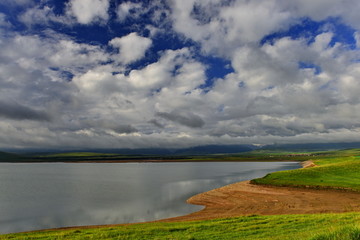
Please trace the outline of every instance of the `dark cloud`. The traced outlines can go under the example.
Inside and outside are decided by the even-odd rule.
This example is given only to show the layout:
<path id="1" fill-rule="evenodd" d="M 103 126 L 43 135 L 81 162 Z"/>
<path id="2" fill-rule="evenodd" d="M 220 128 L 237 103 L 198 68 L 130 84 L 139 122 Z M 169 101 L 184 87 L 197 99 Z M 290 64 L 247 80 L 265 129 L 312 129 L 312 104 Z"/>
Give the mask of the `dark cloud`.
<path id="1" fill-rule="evenodd" d="M 46 112 L 35 110 L 31 108 L 15 103 L 8 103 L 0 101 L 0 117 L 16 120 L 24 120 L 45 121 L 50 121 L 50 117 Z"/>
<path id="2" fill-rule="evenodd" d="M 156 119 L 153 119 L 148 122 L 159 128 L 164 128 L 164 125 L 158 122 Z"/>
<path id="3" fill-rule="evenodd" d="M 188 127 L 195 128 L 199 128 L 203 127 L 205 123 L 203 119 L 196 115 L 192 113 L 178 113 L 173 111 L 170 113 L 164 112 L 160 112 L 156 113 L 156 116 L 175 122 Z"/>
<path id="4" fill-rule="evenodd" d="M 117 133 L 122 134 L 128 134 L 136 132 L 140 131 L 139 130 L 129 124 L 118 124 L 118 123 L 114 121 L 104 120 L 85 120 L 80 123 L 80 125 L 87 127 L 85 128 L 97 129 L 97 131 L 101 132 L 104 130 L 111 130 Z"/>
<path id="5" fill-rule="evenodd" d="M 125 133 L 126 134 L 134 133 L 135 132 L 139 132 L 137 131 L 139 130 L 134 127 L 130 125 L 119 125 L 117 126 L 112 128 L 112 130 L 113 130 L 118 133 L 121 134 Z"/>

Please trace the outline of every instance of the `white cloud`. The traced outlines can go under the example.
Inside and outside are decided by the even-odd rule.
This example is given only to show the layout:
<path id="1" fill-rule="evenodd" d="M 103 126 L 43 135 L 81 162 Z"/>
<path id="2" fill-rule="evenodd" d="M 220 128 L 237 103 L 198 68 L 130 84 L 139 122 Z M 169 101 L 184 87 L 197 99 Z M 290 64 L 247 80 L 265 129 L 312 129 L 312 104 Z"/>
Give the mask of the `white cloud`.
<path id="1" fill-rule="evenodd" d="M 120 92 L 124 90 L 126 83 L 126 77 L 122 74 L 112 75 L 108 69 L 94 68 L 83 74 L 78 76 L 74 77 L 72 82 L 80 89 L 80 93 L 84 94 L 83 96 L 90 100 L 94 103 L 100 99 L 103 99 L 104 96 L 108 96 L 115 92 Z"/>
<path id="2" fill-rule="evenodd" d="M 11 23 L 8 21 L 7 20 L 6 15 L 2 13 L 0 13 L 0 27 L 6 27 L 6 28 L 11 26 Z"/>
<path id="3" fill-rule="evenodd" d="M 68 39 L 60 39 L 53 47 L 55 48 L 55 52 L 53 55 L 49 56 L 49 60 L 56 66 L 69 67 L 76 67 L 82 68 L 86 67 L 95 66 L 102 63 L 108 61 L 110 56 L 103 50 L 99 46 L 87 44 L 80 44 Z"/>
<path id="4" fill-rule="evenodd" d="M 121 62 L 125 64 L 126 64 L 139 60 L 144 57 L 146 52 L 150 47 L 152 43 L 151 39 L 140 36 L 137 33 L 133 32 L 135 33 L 130 33 L 130 34 L 120 38 L 115 38 L 110 41 L 109 44 L 115 48 L 119 48 L 119 55 L 115 57 Z"/>
<path id="5" fill-rule="evenodd" d="M 143 8 L 141 4 L 129 2 L 125 2 L 121 4 L 120 4 L 117 9 L 117 16 L 119 21 L 123 21 L 130 15 L 130 11 L 132 11 L 136 13 L 135 16 L 133 14 L 132 17 L 136 17 L 135 18 L 139 16 L 139 11 Z"/>
<path id="6" fill-rule="evenodd" d="M 335 18 L 341 18 L 343 22 L 350 25 L 354 28 L 359 30 L 360 26 L 359 22 L 360 18 L 358 13 L 360 10 L 360 6 L 359 1 L 355 0 L 319 0 L 315 1 L 309 0 L 297 0 L 293 1 L 279 0 L 279 4 L 283 6 L 287 11 L 292 12 L 294 17 L 308 17 L 316 21 L 321 21 L 326 19 L 330 17 Z"/>
<path id="7" fill-rule="evenodd" d="M 245 43 L 250 42 L 256 42 L 262 39 L 266 35 L 270 33 L 281 29 L 288 26 L 291 22 L 291 17 L 290 13 L 283 11 L 276 1 L 267 0 L 268 1 L 259 1 L 238 2 L 232 6 L 227 7 L 222 9 L 219 15 L 219 19 L 224 22 L 223 28 L 227 28 L 226 37 L 226 41 L 232 43 L 235 41 L 240 41 Z"/>
<path id="8" fill-rule="evenodd" d="M 183 2 L 184 1 L 174 1 L 173 10 L 173 25 L 175 30 L 196 41 L 200 42 L 204 50 L 209 53 L 216 53 L 227 56 L 236 48 L 248 43 L 260 41 L 266 35 L 279 30 L 284 29 L 288 26 L 293 23 L 293 19 L 290 13 L 282 9 L 275 0 L 259 1 L 236 1 L 224 6 L 217 1 L 209 3 L 214 6 L 209 8 L 206 2 L 196 0 Z M 199 9 L 197 13 L 193 13 L 194 5 Z"/>
<path id="9" fill-rule="evenodd" d="M 177 52 L 171 51 L 167 51 L 158 62 L 147 65 L 145 68 L 138 70 L 132 70 L 129 75 L 129 81 L 133 86 L 137 88 L 141 88 L 145 87 L 146 89 L 151 88 L 155 90 L 163 85 L 167 85 L 171 78 L 171 73 L 174 68 L 176 63 L 174 62 L 177 56 Z"/>
<path id="10" fill-rule="evenodd" d="M 343 23 L 347 24 L 356 29 L 360 30 L 360 17 L 358 13 L 360 10 L 360 5 L 358 1 L 354 0 L 346 0 L 342 1 L 334 0 L 307 1 L 298 0 L 294 1 L 274 0 L 248 1 L 243 0 L 233 1 L 226 3 L 218 1 L 206 1 L 194 0 L 188 1 L 174 0 L 171 5 L 173 13 L 172 19 L 174 30 L 200 43 L 203 50 L 211 54 L 215 53 L 227 57 L 231 56 L 233 50 L 246 44 L 257 44 L 261 39 L 267 35 L 278 31 L 285 30 L 290 26 L 295 24 L 300 23 L 301 19 L 309 18 L 315 21 L 322 21 L 331 17 L 340 19 Z"/>
<path id="11" fill-rule="evenodd" d="M 343 9 L 347 8 L 346 4 L 352 2 L 356 2 L 351 0 L 349 1 L 327 0 L 319 0 L 315 1 L 307 0 L 303 0 L 287 1 L 281 0 L 283 1 L 278 1 L 282 4 L 288 9 L 293 12 L 299 16 L 308 16 L 316 21 L 320 21 L 331 16 L 338 16 L 342 13 Z"/>
<path id="12" fill-rule="evenodd" d="M 337 88 L 339 92 L 341 95 L 342 100 L 348 103 L 358 103 L 360 102 L 360 98 L 359 94 L 360 90 L 359 84 L 360 72 L 360 65 L 359 63 L 355 63 L 348 66 L 347 67 L 345 72 L 340 75 L 340 78 L 338 82 L 338 86 Z"/>
<path id="13" fill-rule="evenodd" d="M 355 41 L 356 39 L 356 44 L 357 48 L 360 48 L 360 33 L 358 32 L 357 31 L 354 35 Z"/>
<path id="14" fill-rule="evenodd" d="M 177 95 L 181 96 L 193 90 L 203 84 L 206 78 L 205 75 L 205 66 L 194 60 L 191 52 L 187 47 L 182 49 L 174 50 L 168 50 L 162 53 L 162 55 L 159 61 L 148 65 L 142 69 L 136 70 L 132 70 L 129 74 L 128 81 L 133 86 L 139 90 L 152 91 L 160 91 L 155 95 L 160 96 L 166 92 L 173 95 L 175 99 Z M 161 92 L 161 88 L 165 88 Z"/>
<path id="15" fill-rule="evenodd" d="M 101 88 L 105 86 L 105 82 L 107 82 L 111 81 L 112 75 L 108 72 L 98 72 L 91 70 L 80 76 L 73 79 L 73 81 L 81 90 L 90 91 L 90 92 L 95 93 L 101 89 L 98 88 Z"/>
<path id="16" fill-rule="evenodd" d="M 158 0 L 154 0 L 146 2 L 138 2 L 136 3 L 129 1 L 124 2 L 118 5 L 116 9 L 117 21 L 122 22 L 126 20 L 126 19 L 130 19 L 132 21 L 136 21 L 145 16 L 148 21 L 157 26 L 161 26 L 169 22 L 169 18 L 170 12 L 167 6 L 168 1 Z"/>
<path id="17" fill-rule="evenodd" d="M 29 112 L 43 112 L 49 116 L 57 116 L 51 119 L 61 126 L 62 112 L 71 109 L 78 108 L 82 98 L 76 96 L 77 89 L 68 81 L 74 76 L 80 75 L 87 68 L 93 67 L 103 60 L 105 61 L 107 55 L 99 48 L 95 46 L 84 44 L 78 44 L 60 35 L 44 37 L 32 36 L 25 36 L 16 34 L 13 38 L 7 38 L 1 43 L 1 47 L 5 50 L 0 53 L 0 72 L 1 96 L 0 101 L 7 102 L 14 102 L 20 112 L 25 112 L 21 109 L 30 109 Z M 31 111 L 35 106 L 40 110 Z"/>
<path id="18" fill-rule="evenodd" d="M 70 25 L 74 23 L 74 20 L 68 16 L 64 15 L 56 15 L 53 10 L 54 9 L 48 6 L 49 5 L 46 5 L 42 6 L 35 6 L 31 8 L 29 8 L 23 13 L 19 16 L 19 20 L 25 24 L 29 27 L 31 27 L 38 24 L 41 25 L 48 25 L 53 22 L 65 24 L 69 24 Z"/>
<path id="19" fill-rule="evenodd" d="M 109 16 L 108 12 L 109 4 L 109 0 L 71 0 L 68 4 L 68 14 L 73 15 L 77 20 L 80 24 L 90 24 L 94 22 L 99 22 L 108 20 Z"/>

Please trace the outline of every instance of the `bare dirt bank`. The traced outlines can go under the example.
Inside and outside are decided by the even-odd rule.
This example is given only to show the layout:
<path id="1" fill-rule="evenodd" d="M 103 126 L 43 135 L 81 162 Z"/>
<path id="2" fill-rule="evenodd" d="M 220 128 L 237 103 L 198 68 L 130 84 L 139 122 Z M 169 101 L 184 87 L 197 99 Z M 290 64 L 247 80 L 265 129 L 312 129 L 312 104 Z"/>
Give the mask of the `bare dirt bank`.
<path id="1" fill-rule="evenodd" d="M 296 188 L 264 186 L 250 184 L 250 181 L 245 181 L 226 186 L 193 196 L 188 201 L 188 203 L 206 206 L 203 210 L 187 215 L 164 220 L 160 221 L 177 221 L 200 220 L 258 214 L 259 215 L 296 214 L 319 213 L 335 213 L 360 211 L 360 193 L 331 190 L 317 190 Z"/>

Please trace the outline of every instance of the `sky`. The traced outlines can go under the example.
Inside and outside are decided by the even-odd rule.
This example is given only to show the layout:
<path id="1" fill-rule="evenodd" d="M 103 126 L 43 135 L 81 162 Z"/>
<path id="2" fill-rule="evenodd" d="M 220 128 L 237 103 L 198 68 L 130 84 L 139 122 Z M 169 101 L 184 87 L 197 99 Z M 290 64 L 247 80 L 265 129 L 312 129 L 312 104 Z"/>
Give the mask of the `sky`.
<path id="1" fill-rule="evenodd" d="M 0 148 L 178 148 L 211 144 L 270 144 L 328 142 L 353 142 L 360 139 L 360 0 L 163 0 L 131 1 L 109 0 L 0 0 Z"/>

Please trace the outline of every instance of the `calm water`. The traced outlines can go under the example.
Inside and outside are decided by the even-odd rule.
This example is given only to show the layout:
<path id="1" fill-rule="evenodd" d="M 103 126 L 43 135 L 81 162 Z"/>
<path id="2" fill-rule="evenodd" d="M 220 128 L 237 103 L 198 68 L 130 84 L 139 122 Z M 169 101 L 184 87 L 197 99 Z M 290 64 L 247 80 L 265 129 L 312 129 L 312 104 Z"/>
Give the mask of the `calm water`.
<path id="1" fill-rule="evenodd" d="M 145 221 L 178 216 L 199 210 L 203 207 L 186 204 L 185 200 L 196 194 L 231 183 L 263 176 L 269 172 L 298 168 L 298 163 L 247 163 L 243 162 L 233 163 L 210 163 L 84 163 L 80 164 L 62 163 L 15 164 L 5 163 L 0 163 L 0 233 L 7 233 L 68 226 L 102 224 L 124 223 Z"/>

